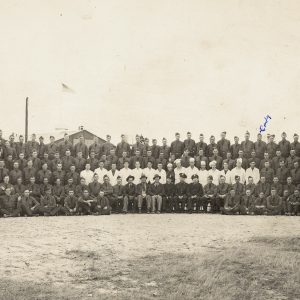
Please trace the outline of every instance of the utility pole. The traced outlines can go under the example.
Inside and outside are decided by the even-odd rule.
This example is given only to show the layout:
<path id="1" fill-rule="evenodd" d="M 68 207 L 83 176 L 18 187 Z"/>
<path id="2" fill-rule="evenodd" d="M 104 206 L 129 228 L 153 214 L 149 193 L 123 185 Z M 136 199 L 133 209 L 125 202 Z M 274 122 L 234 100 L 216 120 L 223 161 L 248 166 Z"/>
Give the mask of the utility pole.
<path id="1" fill-rule="evenodd" d="M 25 142 L 29 141 L 28 140 L 28 97 L 26 97 L 26 101 L 25 114 Z"/>

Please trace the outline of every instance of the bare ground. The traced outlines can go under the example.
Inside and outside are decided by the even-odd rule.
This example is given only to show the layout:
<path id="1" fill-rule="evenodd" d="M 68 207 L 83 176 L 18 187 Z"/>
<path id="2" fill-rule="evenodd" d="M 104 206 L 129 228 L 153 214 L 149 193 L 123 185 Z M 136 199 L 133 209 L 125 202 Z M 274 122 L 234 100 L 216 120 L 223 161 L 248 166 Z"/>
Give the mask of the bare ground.
<path id="1" fill-rule="evenodd" d="M 281 259 L 286 268 L 294 270 L 297 260 L 292 254 L 299 252 L 300 217 L 236 216 L 208 215 L 165 215 L 123 215 L 101 216 L 20 218 L 0 220 L 1 243 L 0 252 L 0 299 L 149 299 L 153 298 L 168 299 L 215 299 L 215 295 L 211 294 L 212 282 L 207 285 L 205 298 L 202 293 L 190 293 L 201 280 L 206 285 L 204 276 L 217 277 L 226 286 L 229 279 L 213 272 L 217 269 L 223 272 L 233 271 L 224 267 L 233 265 L 241 272 L 241 276 L 246 276 L 243 272 L 251 271 L 251 265 L 258 262 L 243 261 L 244 254 L 249 257 L 255 252 L 260 254 L 258 265 L 270 260 L 262 258 L 270 252 L 268 259 L 279 257 L 279 251 L 288 251 L 288 256 L 294 258 L 289 262 L 283 255 Z M 280 292 L 274 284 L 269 293 L 264 294 L 264 299 L 294 299 L 295 293 Z M 247 294 L 242 294 L 238 291 L 227 296 L 222 295 L 222 299 L 257 299 L 258 295 L 252 293 L 256 289 L 252 287 Z M 196 274 L 198 280 L 184 280 L 190 272 Z M 288 278 L 290 282 L 294 280 L 297 286 L 300 275 L 296 269 L 296 277 Z M 234 262 L 226 260 L 233 253 L 232 258 L 239 257 Z M 283 271 L 275 278 L 289 275 Z M 219 265 L 211 270 L 206 269 L 216 263 Z M 272 280 L 273 268 L 270 274 L 264 274 Z M 259 280 L 262 274 L 251 274 Z M 200 274 L 198 268 L 205 270 Z M 168 272 L 173 275 L 167 279 Z M 251 247 L 247 246 L 250 240 Z M 196 265 L 201 261 L 201 266 Z M 165 284 L 161 287 L 163 280 Z"/>

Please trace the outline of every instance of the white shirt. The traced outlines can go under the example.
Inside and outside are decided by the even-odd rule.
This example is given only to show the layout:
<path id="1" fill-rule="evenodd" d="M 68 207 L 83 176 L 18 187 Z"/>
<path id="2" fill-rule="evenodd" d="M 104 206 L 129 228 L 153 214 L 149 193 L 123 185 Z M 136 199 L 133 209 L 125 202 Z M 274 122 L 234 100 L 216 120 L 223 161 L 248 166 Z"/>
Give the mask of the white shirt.
<path id="1" fill-rule="evenodd" d="M 193 182 L 191 178 L 194 175 L 198 175 L 199 177 L 199 170 L 198 168 L 194 166 L 192 169 L 190 165 L 187 169 L 186 167 L 186 174 L 187 176 L 186 183 L 188 183 L 188 184 Z"/>
<path id="2" fill-rule="evenodd" d="M 81 170 L 80 177 L 83 177 L 85 179 L 86 185 L 87 185 L 93 181 L 94 172 L 90 170 L 83 170 L 82 172 Z"/>
<path id="3" fill-rule="evenodd" d="M 248 177 L 251 176 L 253 177 L 253 183 L 256 184 L 259 182 L 260 178 L 260 173 L 258 168 L 254 167 L 253 170 L 250 166 L 246 171 L 245 175 L 246 179 L 246 184 L 248 184 Z"/>
<path id="4" fill-rule="evenodd" d="M 239 168 L 236 167 L 231 170 L 231 180 L 234 184 L 235 182 L 235 177 L 236 175 L 240 176 L 240 183 L 244 184 L 245 183 L 246 173 L 244 169 L 242 168 L 243 167 Z"/>
<path id="5" fill-rule="evenodd" d="M 132 175 L 132 170 L 128 168 L 123 168 L 120 170 L 120 174 L 119 174 L 122 178 L 122 185 L 124 185 L 128 182 L 126 180 L 129 175 Z"/>
<path id="6" fill-rule="evenodd" d="M 200 169 L 198 173 L 199 177 L 199 181 L 202 185 L 203 186 L 207 184 L 208 171 L 206 169 L 204 170 Z"/>
<path id="7" fill-rule="evenodd" d="M 181 166 L 179 169 L 177 166 L 174 170 L 175 176 L 175 184 L 178 183 L 179 183 L 180 179 L 180 178 L 179 174 L 182 173 L 186 173 L 186 168 L 185 168 Z"/>
<path id="8" fill-rule="evenodd" d="M 149 169 L 148 167 L 144 169 L 143 168 L 143 173 L 147 178 L 147 182 L 151 181 L 149 182 L 153 183 L 154 182 L 153 178 L 156 173 L 156 170 L 152 168 Z"/>
<path id="9" fill-rule="evenodd" d="M 103 176 L 108 175 L 108 173 L 107 169 L 103 168 L 102 169 L 98 168 L 96 169 L 95 169 L 94 173 L 98 174 L 99 178 L 99 180 L 98 180 L 100 184 L 103 184 L 104 183 Z"/>
<path id="10" fill-rule="evenodd" d="M 212 183 L 216 185 L 219 185 L 220 171 L 218 169 L 212 170 L 214 169 L 210 169 L 208 172 L 208 175 L 210 175 L 214 178 L 213 179 Z"/>
<path id="11" fill-rule="evenodd" d="M 115 170 L 115 172 L 113 175 L 112 170 L 111 170 L 107 172 L 109 173 L 107 174 L 110 180 L 111 185 L 113 186 L 117 184 L 117 177 L 119 176 L 120 172 L 121 171 Z"/>
<path id="12" fill-rule="evenodd" d="M 232 184 L 231 177 L 231 171 L 229 170 L 227 170 L 226 175 L 224 170 L 222 170 L 220 171 L 220 177 L 221 175 L 225 176 L 225 183 L 230 184 Z"/>
<path id="13" fill-rule="evenodd" d="M 157 175 L 161 176 L 160 183 L 165 184 L 166 182 L 166 171 L 162 169 L 160 172 L 157 168 L 155 175 L 156 174 L 159 174 Z"/>
<path id="14" fill-rule="evenodd" d="M 140 179 L 140 178 L 143 173 L 143 169 L 141 168 L 134 168 L 136 169 L 132 169 L 132 174 L 135 178 L 133 182 L 133 183 L 137 185 L 138 184 L 141 182 Z"/>

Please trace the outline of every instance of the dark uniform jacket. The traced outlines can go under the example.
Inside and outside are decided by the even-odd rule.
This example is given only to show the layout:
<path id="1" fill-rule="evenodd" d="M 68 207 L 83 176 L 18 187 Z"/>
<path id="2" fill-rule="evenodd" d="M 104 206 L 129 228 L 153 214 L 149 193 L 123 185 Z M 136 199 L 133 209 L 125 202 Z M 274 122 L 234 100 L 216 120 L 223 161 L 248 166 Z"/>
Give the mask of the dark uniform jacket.
<path id="1" fill-rule="evenodd" d="M 244 156 L 246 158 L 250 158 L 252 150 L 254 149 L 254 144 L 253 142 L 249 140 L 248 141 L 244 140 L 246 141 L 242 141 L 241 146 L 241 150 L 243 150 Z"/>
<path id="2" fill-rule="evenodd" d="M 253 182 L 252 184 L 247 184 L 245 190 L 246 192 L 246 190 L 250 190 L 251 195 L 255 195 L 255 192 L 256 186 Z"/>
<path id="3" fill-rule="evenodd" d="M 102 196 L 98 195 L 96 199 L 97 205 L 98 206 L 100 206 L 102 208 L 106 207 L 110 207 L 109 199 L 106 196 Z"/>
<path id="4" fill-rule="evenodd" d="M 102 146 L 101 145 L 97 143 L 94 143 L 90 145 L 89 148 L 89 153 L 90 155 L 91 151 L 94 151 L 95 153 L 95 157 L 100 157 L 101 153 Z"/>
<path id="5" fill-rule="evenodd" d="M 297 142 L 292 142 L 291 145 L 291 149 L 295 150 L 295 155 L 299 157 L 300 157 L 300 143 L 299 141 Z"/>
<path id="6" fill-rule="evenodd" d="M 292 195 L 293 194 L 295 189 L 295 185 L 293 184 L 285 184 L 284 187 L 283 191 L 284 190 L 288 190 L 289 191 L 289 195 Z"/>
<path id="7" fill-rule="evenodd" d="M 217 194 L 220 195 L 225 195 L 229 192 L 229 188 L 230 188 L 229 184 L 225 183 L 220 183 L 217 187 Z"/>
<path id="8" fill-rule="evenodd" d="M 241 205 L 245 207 L 249 208 L 254 206 L 255 200 L 254 196 L 250 195 L 251 196 L 244 195 L 241 199 Z"/>
<path id="9" fill-rule="evenodd" d="M 135 168 L 135 163 L 138 161 L 140 163 L 140 167 L 144 166 L 143 165 L 143 157 L 141 156 L 132 156 L 130 160 L 130 168 L 133 169 Z M 121 163 L 118 163 L 118 169 L 120 169 L 124 167 L 124 161 L 121 157 L 119 160 L 123 160 L 119 162 Z"/>
<path id="10" fill-rule="evenodd" d="M 192 139 L 185 139 L 184 142 L 184 150 L 188 149 L 187 150 L 189 151 L 189 155 L 193 157 L 195 155 L 196 149 L 196 144 L 194 140 Z"/>
<path id="11" fill-rule="evenodd" d="M 282 167 L 283 168 L 279 167 L 276 172 L 276 176 L 278 177 L 280 183 L 284 185 L 287 181 L 287 177 L 289 177 L 290 172 L 288 168 L 284 166 Z"/>
<path id="12" fill-rule="evenodd" d="M 40 186 L 40 190 L 41 196 L 44 196 L 46 194 L 46 190 L 50 188 L 52 191 L 52 185 L 48 183 L 46 184 L 42 183 Z"/>
<path id="13" fill-rule="evenodd" d="M 101 152 L 102 156 L 103 154 L 105 155 L 109 155 L 111 149 L 113 149 L 116 147 L 111 143 L 109 142 L 105 142 L 102 146 L 102 152 L 101 150 L 102 154 Z M 116 155 L 118 156 L 117 152 Z"/>
<path id="14" fill-rule="evenodd" d="M 0 183 L 3 182 L 4 177 L 8 175 L 9 175 L 9 170 L 5 168 L 0 168 Z"/>
<path id="15" fill-rule="evenodd" d="M 31 208 L 39 204 L 39 202 L 34 198 L 30 196 L 28 197 L 22 196 L 20 202 L 20 204 L 27 206 L 29 208 Z"/>
<path id="16" fill-rule="evenodd" d="M 94 181 L 90 183 L 89 183 L 88 187 L 89 189 L 90 195 L 94 197 L 97 197 L 99 194 L 101 188 L 101 184 L 99 182 L 95 181 Z"/>
<path id="17" fill-rule="evenodd" d="M 94 173 L 95 169 L 97 169 L 99 164 L 99 160 L 96 158 L 90 158 L 92 157 L 88 158 L 86 162 L 90 164 L 90 168 Z"/>
<path id="18" fill-rule="evenodd" d="M 85 169 L 86 159 L 82 157 L 83 158 L 79 158 L 78 157 L 74 158 L 74 159 L 76 170 L 76 171 L 80 173 L 81 171 Z"/>
<path id="19" fill-rule="evenodd" d="M 224 164 L 226 162 L 228 165 L 228 169 L 231 170 L 235 167 L 236 163 L 236 161 L 232 159 L 227 159 L 227 158 L 223 160 L 222 164 Z"/>
<path id="20" fill-rule="evenodd" d="M 244 193 L 244 185 L 242 183 L 238 182 L 237 182 L 232 185 L 232 186 L 235 191 L 236 195 L 241 195 L 241 197 Z"/>
<path id="21" fill-rule="evenodd" d="M 281 140 L 278 144 L 278 148 L 281 152 L 281 155 L 285 158 L 287 158 L 289 156 L 291 147 L 290 142 L 286 140 Z"/>
<path id="22" fill-rule="evenodd" d="M 254 144 L 254 148 L 256 153 L 256 157 L 260 158 L 258 159 L 262 159 L 264 158 L 264 154 L 266 151 L 266 143 L 263 141 L 256 141 Z"/>
<path id="23" fill-rule="evenodd" d="M 187 197 L 188 193 L 188 184 L 185 182 L 180 182 L 175 185 L 175 194 L 178 198 L 178 196 L 182 196 Z"/>
<path id="24" fill-rule="evenodd" d="M 75 196 L 77 197 L 79 197 L 83 196 L 83 193 L 85 189 L 88 189 L 88 186 L 84 184 L 82 184 L 84 185 L 80 184 L 76 186 L 74 190 L 75 192 Z M 66 192 L 66 188 L 65 187 L 65 192 L 66 194 L 68 194 L 68 190 L 67 193 Z M 68 187 L 68 186 L 69 185 L 65 186 Z M 71 187 L 70 189 L 72 189 Z"/>
<path id="25" fill-rule="evenodd" d="M 73 209 L 77 207 L 78 200 L 77 197 L 73 195 L 74 196 L 67 196 L 64 201 L 64 206 L 69 209 Z"/>
<path id="26" fill-rule="evenodd" d="M 78 152 L 82 152 L 82 157 L 86 159 L 88 158 L 89 152 L 87 145 L 84 143 L 82 143 L 78 142 L 74 147 L 74 156 L 76 157 Z"/>
<path id="27" fill-rule="evenodd" d="M 133 157 L 138 149 L 140 152 L 140 154 L 142 154 L 144 146 L 144 143 L 143 145 L 140 141 L 139 143 L 136 143 L 132 145 L 132 149 L 131 154 Z"/>
<path id="28" fill-rule="evenodd" d="M 21 184 L 16 184 L 15 186 L 14 184 L 14 189 L 15 193 L 19 195 L 20 196 L 23 194 L 26 188 L 25 185 Z"/>
<path id="29" fill-rule="evenodd" d="M 124 196 L 136 196 L 136 185 L 132 183 L 131 184 L 130 186 L 128 182 L 124 187 Z"/>
<path id="30" fill-rule="evenodd" d="M 31 177 L 36 177 L 36 173 L 37 173 L 36 169 L 32 167 L 33 168 L 26 167 L 25 169 L 24 167 L 23 174 L 24 181 L 26 184 L 29 183 Z"/>
<path id="31" fill-rule="evenodd" d="M 284 159 L 285 160 L 282 156 L 274 156 L 272 160 L 272 167 L 275 171 L 276 170 L 280 167 L 280 160 Z"/>
<path id="32" fill-rule="evenodd" d="M 75 165 L 75 160 L 73 156 L 66 156 L 62 158 L 62 162 L 63 168 L 64 171 L 69 172 L 70 170 L 71 165 Z"/>
<path id="33" fill-rule="evenodd" d="M 160 150 L 160 146 L 156 145 L 152 145 L 151 150 L 152 156 L 155 160 L 156 159 L 159 157 Z"/>
<path id="34" fill-rule="evenodd" d="M 22 175 L 23 175 L 21 170 L 19 169 L 12 169 L 14 170 L 10 171 L 9 178 L 10 176 L 10 181 L 12 184 L 16 184 L 17 180 L 17 178 L 21 177 L 22 179 Z"/>
<path id="35" fill-rule="evenodd" d="M 52 159 L 54 156 L 55 152 L 59 150 L 59 146 L 55 143 L 48 143 L 50 144 L 46 145 L 46 149 L 48 153 L 50 159 Z"/>
<path id="36" fill-rule="evenodd" d="M 17 144 L 16 142 L 16 149 L 15 147 L 17 156 L 18 158 L 20 153 L 24 153 L 25 157 L 26 155 L 26 145 L 27 144 L 18 142 Z"/>
<path id="37" fill-rule="evenodd" d="M 196 152 L 198 156 L 198 154 L 200 149 L 204 150 L 203 151 L 203 156 L 207 156 L 207 144 L 204 142 L 200 142 L 196 143 Z"/>
<path id="38" fill-rule="evenodd" d="M 208 158 L 205 156 L 199 157 L 201 156 L 196 156 L 195 159 L 195 165 L 199 170 L 201 166 L 201 161 L 204 161 L 206 164 L 206 170 L 208 167 Z"/>
<path id="39" fill-rule="evenodd" d="M 182 167 L 186 168 L 189 167 L 190 163 L 189 165 L 189 161 L 191 157 L 189 156 L 185 156 L 184 154 L 181 158 L 181 163 Z"/>
<path id="40" fill-rule="evenodd" d="M 113 195 L 116 199 L 117 198 L 124 195 L 124 186 L 121 185 L 123 184 L 117 184 L 113 186 Z"/>
<path id="41" fill-rule="evenodd" d="M 263 168 L 260 172 L 260 176 L 264 176 L 266 180 L 266 182 L 271 184 L 273 181 L 274 174 L 274 170 L 271 168 Z"/>
<path id="42" fill-rule="evenodd" d="M 0 201 L 0 207 L 1 209 L 5 209 L 9 211 L 17 209 L 18 203 L 17 196 L 15 195 L 9 195 L 9 196 L 5 194 L 6 195 L 1 196 Z"/>
<path id="43" fill-rule="evenodd" d="M 66 179 L 73 178 L 73 182 L 76 186 L 79 182 L 80 176 L 77 172 L 73 172 L 69 171 L 66 176 Z"/>
<path id="44" fill-rule="evenodd" d="M 211 156 L 209 159 L 210 163 L 212 161 L 216 161 L 216 168 L 219 170 L 223 169 L 222 168 L 222 164 L 223 160 L 221 156 Z"/>
<path id="45" fill-rule="evenodd" d="M 171 150 L 170 146 L 166 145 L 164 145 L 160 147 L 160 152 L 163 152 L 164 154 L 164 158 L 167 159 L 169 158 Z"/>
<path id="46" fill-rule="evenodd" d="M 176 140 L 171 143 L 171 147 L 170 149 L 172 154 L 174 154 L 176 158 L 180 158 L 182 156 L 184 149 L 184 144 L 183 142 L 179 140 Z"/>
<path id="47" fill-rule="evenodd" d="M 44 160 L 42 160 L 41 162 L 41 159 L 37 158 L 31 158 L 32 160 L 33 165 L 32 165 L 37 171 L 41 169 L 42 163 L 42 161 L 44 162 Z M 46 162 L 49 167 L 50 165 L 50 161 L 49 158 Z"/>
<path id="48" fill-rule="evenodd" d="M 268 142 L 266 146 L 266 150 L 269 154 L 269 156 L 271 159 L 275 156 L 277 148 L 278 148 L 278 145 L 274 142 L 269 142 L 269 144 Z"/>
<path id="49" fill-rule="evenodd" d="M 32 155 L 33 150 L 37 151 L 38 154 L 39 150 L 39 143 L 36 141 L 28 141 L 25 146 L 26 150 L 26 156 L 29 157 Z"/>
<path id="50" fill-rule="evenodd" d="M 70 184 L 72 185 L 68 184 L 64 186 L 64 191 L 65 195 L 68 195 L 70 190 L 71 190 L 75 191 L 73 192 L 76 193 L 76 185 L 74 183 Z"/>
<path id="51" fill-rule="evenodd" d="M 44 195 L 46 196 L 42 196 L 41 199 L 41 206 L 56 207 L 56 200 L 54 196 L 50 195 Z"/>
<path id="52" fill-rule="evenodd" d="M 226 139 L 222 139 L 217 142 L 217 146 L 220 156 L 224 159 L 226 158 L 227 152 L 231 151 L 230 150 L 230 141 Z"/>
<path id="53" fill-rule="evenodd" d="M 150 156 L 147 156 L 143 158 L 143 163 L 141 167 L 144 168 L 146 168 L 148 164 L 149 160 L 152 164 L 153 167 L 155 164 L 155 160 L 152 156 L 148 157 Z"/>
<path id="54" fill-rule="evenodd" d="M 70 150 L 72 156 L 73 152 L 73 146 L 71 142 L 69 141 L 62 141 L 59 145 L 59 149 L 60 155 L 62 158 L 66 156 L 66 151 L 69 150 Z"/>
<path id="55" fill-rule="evenodd" d="M 271 195 L 267 197 L 266 201 L 266 205 L 267 209 L 272 209 L 277 208 L 277 207 L 282 205 L 282 201 L 281 197 L 277 195 L 273 196 L 272 197 Z"/>
<path id="56" fill-rule="evenodd" d="M 283 194 L 283 188 L 282 184 L 278 183 L 277 184 L 273 183 L 271 185 L 271 189 L 274 188 L 276 189 L 277 195 L 282 196 Z"/>
<path id="57" fill-rule="evenodd" d="M 157 196 L 155 195 L 163 196 L 164 194 L 164 188 L 163 184 L 159 183 L 155 183 L 155 182 L 151 184 L 150 183 L 149 190 L 149 195 L 152 196 Z"/>
<path id="58" fill-rule="evenodd" d="M 236 195 L 232 197 L 229 193 L 225 199 L 224 207 L 225 209 L 228 208 L 233 208 L 240 205 L 241 201 L 241 197 L 240 195 Z"/>
<path id="59" fill-rule="evenodd" d="M 172 182 L 171 184 L 166 183 L 165 185 L 164 183 L 164 193 L 166 197 L 172 197 L 170 198 L 174 197 L 175 193 L 175 186 Z"/>
<path id="60" fill-rule="evenodd" d="M 106 183 L 105 181 L 101 186 L 102 190 L 104 191 L 104 195 L 107 197 L 111 197 L 113 194 L 113 189 L 112 185 L 108 182 Z"/>
<path id="61" fill-rule="evenodd" d="M 39 183 L 43 183 L 44 178 L 48 178 L 48 181 L 51 182 L 53 181 L 51 181 L 52 179 L 52 173 L 51 171 L 47 169 L 48 170 L 43 171 L 45 170 L 42 170 L 38 171 L 37 176 L 37 180 Z"/>
<path id="62" fill-rule="evenodd" d="M 261 171 L 264 167 L 265 169 L 265 162 L 269 162 L 269 167 L 272 168 L 273 168 L 272 162 L 272 158 L 271 160 L 270 158 L 266 159 L 265 158 L 261 160 L 259 168 Z"/>
<path id="63" fill-rule="evenodd" d="M 188 195 L 189 197 L 192 196 L 202 197 L 203 195 L 203 189 L 202 184 L 198 183 L 200 182 L 195 183 L 193 182 L 189 184 L 188 189 Z"/>
<path id="64" fill-rule="evenodd" d="M 217 194 L 217 186 L 215 184 L 211 183 L 207 184 L 204 187 L 204 195 L 213 195 L 215 197 Z"/>
<path id="65" fill-rule="evenodd" d="M 57 179 L 61 179 L 60 180 L 63 185 L 65 184 L 66 174 L 65 176 L 65 171 L 63 170 L 57 170 L 53 172 L 53 182 L 56 182 Z"/>
<path id="66" fill-rule="evenodd" d="M 296 186 L 300 184 L 300 169 L 299 167 L 296 169 L 292 169 L 290 173 L 291 173 L 292 181 L 295 186 L 296 184 Z"/>
<path id="67" fill-rule="evenodd" d="M 129 156 L 130 154 L 130 145 L 126 142 L 121 142 L 117 144 L 116 153 L 116 154 L 118 157 L 122 157 L 123 150 L 124 151 L 126 151 Z"/>
<path id="68" fill-rule="evenodd" d="M 238 157 L 238 153 L 241 148 L 241 144 L 235 143 L 231 145 L 231 148 L 232 158 L 235 159 Z"/>
<path id="69" fill-rule="evenodd" d="M 215 143 L 210 143 L 209 145 L 208 143 L 207 150 L 207 156 L 209 157 L 213 156 L 213 151 L 216 147 L 217 149 L 217 144 Z"/>
<path id="70" fill-rule="evenodd" d="M 270 194 L 270 184 L 265 182 L 266 183 L 258 182 L 256 186 L 255 192 L 256 196 L 259 196 L 260 193 L 263 192 L 265 196 L 271 195 Z"/>
<path id="71" fill-rule="evenodd" d="M 40 188 L 40 186 L 39 185 L 35 183 L 33 184 L 29 183 L 27 186 L 28 191 L 29 189 L 30 195 L 30 196 L 35 197 L 33 198 L 39 199 L 41 195 Z"/>

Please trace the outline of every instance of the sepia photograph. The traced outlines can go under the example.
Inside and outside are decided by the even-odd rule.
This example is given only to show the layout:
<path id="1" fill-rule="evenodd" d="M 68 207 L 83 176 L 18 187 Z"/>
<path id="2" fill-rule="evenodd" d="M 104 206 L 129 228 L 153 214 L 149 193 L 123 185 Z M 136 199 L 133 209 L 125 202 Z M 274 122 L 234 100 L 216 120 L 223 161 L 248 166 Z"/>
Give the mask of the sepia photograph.
<path id="1" fill-rule="evenodd" d="M 300 0 L 91 0 L 0 0 L 0 300 L 271 300 L 300 300 Z"/>

